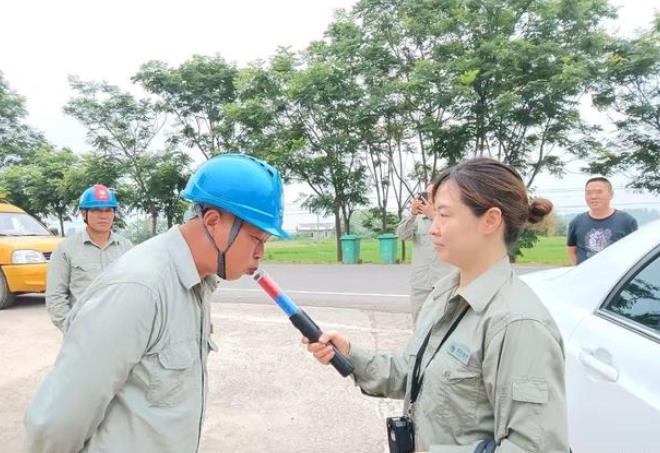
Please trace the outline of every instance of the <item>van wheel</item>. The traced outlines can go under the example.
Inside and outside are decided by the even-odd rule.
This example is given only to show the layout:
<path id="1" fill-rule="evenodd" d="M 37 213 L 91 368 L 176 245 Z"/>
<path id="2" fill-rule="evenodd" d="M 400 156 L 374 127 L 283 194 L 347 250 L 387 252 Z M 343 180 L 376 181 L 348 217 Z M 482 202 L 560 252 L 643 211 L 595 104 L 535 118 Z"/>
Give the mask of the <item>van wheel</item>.
<path id="1" fill-rule="evenodd" d="M 15 294 L 10 291 L 4 274 L 0 271 L 0 310 L 9 307 L 13 305 L 15 301 Z"/>

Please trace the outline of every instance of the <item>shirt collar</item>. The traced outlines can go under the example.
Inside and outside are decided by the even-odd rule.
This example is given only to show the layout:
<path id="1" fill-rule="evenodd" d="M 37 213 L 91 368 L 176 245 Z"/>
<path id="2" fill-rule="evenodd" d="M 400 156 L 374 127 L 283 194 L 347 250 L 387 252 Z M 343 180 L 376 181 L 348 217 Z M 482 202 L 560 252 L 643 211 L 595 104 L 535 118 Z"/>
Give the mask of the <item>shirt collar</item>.
<path id="1" fill-rule="evenodd" d="M 83 245 L 86 243 L 88 243 L 96 245 L 91 239 L 88 234 L 87 227 L 86 227 L 82 229 L 81 236 Z M 107 245 L 119 242 L 118 241 L 117 237 L 111 230 L 110 235 L 108 241 L 106 245 Z"/>
<path id="2" fill-rule="evenodd" d="M 184 238 L 180 231 L 179 226 L 175 225 L 164 234 L 166 239 L 166 246 L 174 264 L 179 280 L 184 287 L 189 290 L 202 281 L 199 274 L 190 249 Z"/>
<path id="3" fill-rule="evenodd" d="M 479 313 L 486 309 L 492 299 L 508 279 L 510 279 L 513 273 L 513 269 L 508 256 L 506 256 L 497 262 L 468 285 L 457 293 L 468 303 L 475 312 Z"/>

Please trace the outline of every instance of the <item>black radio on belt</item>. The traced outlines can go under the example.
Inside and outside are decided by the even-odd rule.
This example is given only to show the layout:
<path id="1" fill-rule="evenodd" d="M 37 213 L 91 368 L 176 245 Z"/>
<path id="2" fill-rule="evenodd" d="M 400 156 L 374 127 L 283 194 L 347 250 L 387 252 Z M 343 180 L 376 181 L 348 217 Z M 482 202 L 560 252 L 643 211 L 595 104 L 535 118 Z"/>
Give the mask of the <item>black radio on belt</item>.
<path id="1" fill-rule="evenodd" d="M 389 448 L 390 453 L 412 453 L 414 450 L 414 433 L 411 419 L 407 416 L 400 417 L 390 417 L 386 419 L 387 432 L 388 436 Z"/>
<path id="2" fill-rule="evenodd" d="M 399 417 L 391 417 L 386 419 L 389 447 L 390 453 L 410 453 L 414 452 L 415 447 L 413 423 L 411 418 L 407 415 Z M 408 403 L 408 414 L 410 414 L 413 405 L 417 399 L 422 384 L 423 376 L 421 366 L 422 358 L 427 346 L 433 330 L 433 326 L 425 338 L 417 354 L 413 369 L 410 396 Z M 450 335 L 451 335 L 467 312 L 469 307 L 463 308 L 463 310 L 454 321 L 431 356 L 431 361 Z"/>

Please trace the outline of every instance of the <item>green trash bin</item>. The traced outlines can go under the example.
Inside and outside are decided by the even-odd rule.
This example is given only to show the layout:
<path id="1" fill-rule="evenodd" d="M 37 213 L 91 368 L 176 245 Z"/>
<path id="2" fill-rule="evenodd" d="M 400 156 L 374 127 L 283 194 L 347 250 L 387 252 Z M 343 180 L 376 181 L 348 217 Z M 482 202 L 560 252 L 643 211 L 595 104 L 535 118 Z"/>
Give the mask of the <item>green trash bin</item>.
<path id="1" fill-rule="evenodd" d="M 379 241 L 380 262 L 384 264 L 395 264 L 397 261 L 397 245 L 398 243 L 396 234 L 384 234 L 377 237 Z"/>
<path id="2" fill-rule="evenodd" d="M 342 248 L 343 264 L 359 264 L 360 248 L 360 238 L 355 235 L 345 235 L 340 237 Z"/>

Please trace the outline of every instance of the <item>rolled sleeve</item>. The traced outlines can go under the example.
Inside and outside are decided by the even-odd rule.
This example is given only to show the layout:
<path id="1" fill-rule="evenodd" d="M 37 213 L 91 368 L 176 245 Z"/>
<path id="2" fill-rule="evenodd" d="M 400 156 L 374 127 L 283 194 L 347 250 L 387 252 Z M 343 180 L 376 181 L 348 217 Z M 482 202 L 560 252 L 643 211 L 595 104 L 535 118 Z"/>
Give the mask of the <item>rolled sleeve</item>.
<path id="1" fill-rule="evenodd" d="M 354 367 L 353 377 L 356 383 L 364 393 L 370 396 L 383 397 L 398 399 L 403 399 L 405 395 L 409 366 L 409 362 L 405 356 L 400 356 L 374 353 L 361 348 L 352 346 L 349 357 Z"/>
<path id="2" fill-rule="evenodd" d="M 99 426 L 109 405 L 123 385 L 133 368 L 141 359 L 148 347 L 156 314 L 156 299 L 151 290 L 139 284 L 123 283 L 103 287 L 78 311 L 71 321 L 60 352 L 53 368 L 40 385 L 25 415 L 26 441 L 26 452 L 70 453 L 80 451 Z"/>
<path id="3" fill-rule="evenodd" d="M 71 269 L 70 268 L 70 263 L 64 250 L 59 246 L 53 253 L 48 264 L 46 291 L 45 297 L 47 309 L 52 323 L 59 329 L 64 332 L 65 322 L 71 309 L 71 305 L 69 289 Z"/>

